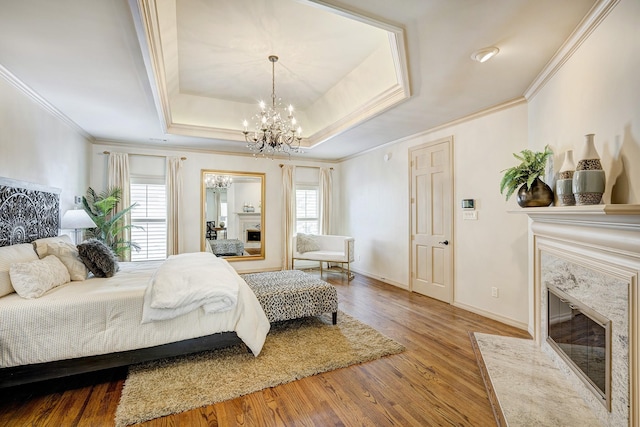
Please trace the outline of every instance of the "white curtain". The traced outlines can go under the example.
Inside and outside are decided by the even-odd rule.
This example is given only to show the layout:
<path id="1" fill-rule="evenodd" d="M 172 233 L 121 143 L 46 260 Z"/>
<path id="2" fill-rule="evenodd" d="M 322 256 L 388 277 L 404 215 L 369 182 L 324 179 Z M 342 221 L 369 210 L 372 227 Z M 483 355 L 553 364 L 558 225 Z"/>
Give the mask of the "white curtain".
<path id="1" fill-rule="evenodd" d="M 331 234 L 332 198 L 332 173 L 331 168 L 320 168 L 319 179 L 320 215 L 320 234 Z"/>
<path id="2" fill-rule="evenodd" d="M 182 168 L 183 162 L 181 158 L 176 156 L 167 157 L 166 178 L 167 208 L 167 255 L 173 255 L 182 253 L 181 228 L 182 217 L 180 212 L 180 208 L 182 204 L 183 190 Z"/>
<path id="3" fill-rule="evenodd" d="M 282 270 L 293 269 L 292 237 L 295 232 L 295 199 L 294 178 L 295 166 L 287 165 L 282 165 L 282 172 L 283 200 L 283 221 L 282 225 L 283 235 L 283 247 Z"/>
<path id="4" fill-rule="evenodd" d="M 127 153 L 110 152 L 108 160 L 108 189 L 117 188 L 121 188 L 121 199 L 114 211 L 116 213 L 131 205 L 130 196 L 130 184 L 129 159 Z M 131 223 L 130 213 L 123 216 L 123 231 L 117 236 L 127 243 L 131 240 L 130 232 L 130 228 L 128 227 Z M 119 256 L 122 261 L 130 261 L 131 257 L 130 249 Z"/>
<path id="5" fill-rule="evenodd" d="M 214 216 L 213 220 L 217 221 L 216 222 L 215 225 L 216 227 L 220 227 L 220 219 L 222 214 L 221 207 L 221 192 L 224 190 L 218 189 L 214 192 Z"/>

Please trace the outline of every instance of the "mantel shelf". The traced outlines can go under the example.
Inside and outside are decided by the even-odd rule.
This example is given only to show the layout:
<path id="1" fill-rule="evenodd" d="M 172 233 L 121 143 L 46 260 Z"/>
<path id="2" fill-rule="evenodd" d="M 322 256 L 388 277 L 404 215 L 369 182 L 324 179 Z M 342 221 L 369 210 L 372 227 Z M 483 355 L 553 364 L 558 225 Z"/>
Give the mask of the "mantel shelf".
<path id="1" fill-rule="evenodd" d="M 543 216 L 546 215 L 608 215 L 640 215 L 640 204 L 600 204 L 598 205 L 564 206 L 537 207 L 527 208 L 523 208 L 516 210 L 509 211 L 509 213 L 523 213 L 529 215 Z"/>
<path id="2" fill-rule="evenodd" d="M 619 225 L 627 227 L 636 228 L 640 227 L 640 204 L 601 204 L 599 205 L 563 206 L 525 208 L 509 211 L 509 213 L 526 214 L 534 221 L 563 223 L 600 224 Z"/>

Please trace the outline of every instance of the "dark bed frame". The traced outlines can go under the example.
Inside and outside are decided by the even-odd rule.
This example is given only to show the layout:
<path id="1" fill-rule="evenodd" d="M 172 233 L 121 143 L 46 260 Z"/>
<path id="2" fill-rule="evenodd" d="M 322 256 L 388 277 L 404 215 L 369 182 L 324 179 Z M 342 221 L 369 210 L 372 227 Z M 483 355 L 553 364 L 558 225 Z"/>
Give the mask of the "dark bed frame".
<path id="1" fill-rule="evenodd" d="M 41 381 L 125 366 L 159 359 L 226 347 L 242 343 L 235 332 L 224 332 L 152 347 L 114 353 L 5 368 L 0 369 L 0 389 Z M 40 238 L 57 236 L 59 229 L 59 189 L 39 185 L 0 177 L 0 246 L 28 243 Z M 14 213 L 20 212 L 19 219 Z"/>

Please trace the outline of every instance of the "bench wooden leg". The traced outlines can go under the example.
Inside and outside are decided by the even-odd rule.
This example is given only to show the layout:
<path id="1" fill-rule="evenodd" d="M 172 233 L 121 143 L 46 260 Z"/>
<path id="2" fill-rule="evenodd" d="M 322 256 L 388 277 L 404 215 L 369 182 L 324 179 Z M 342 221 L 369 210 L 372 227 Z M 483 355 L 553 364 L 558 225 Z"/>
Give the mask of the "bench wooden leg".
<path id="1" fill-rule="evenodd" d="M 332 321 L 333 325 L 336 325 L 337 323 L 337 312 L 333 312 L 332 315 Z"/>

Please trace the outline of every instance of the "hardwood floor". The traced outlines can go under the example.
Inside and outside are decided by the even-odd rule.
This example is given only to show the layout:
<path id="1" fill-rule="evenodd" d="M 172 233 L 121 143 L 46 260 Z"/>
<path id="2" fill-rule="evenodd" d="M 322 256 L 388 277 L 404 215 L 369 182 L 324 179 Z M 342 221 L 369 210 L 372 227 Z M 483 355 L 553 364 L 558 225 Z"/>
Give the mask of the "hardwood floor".
<path id="1" fill-rule="evenodd" d="M 469 332 L 480 332 L 528 338 L 526 332 L 417 294 L 411 293 L 360 275 L 348 283 L 343 275 L 325 272 L 323 278 L 338 288 L 340 310 L 368 324 L 407 347 L 403 353 L 363 364 L 329 372 L 258 392 L 229 401 L 146 422 L 140 426 L 455 426 L 495 426 L 491 408 L 470 343 Z M 0 391 L 0 426 L 112 426 L 127 369 L 118 369 L 99 373 Z"/>

